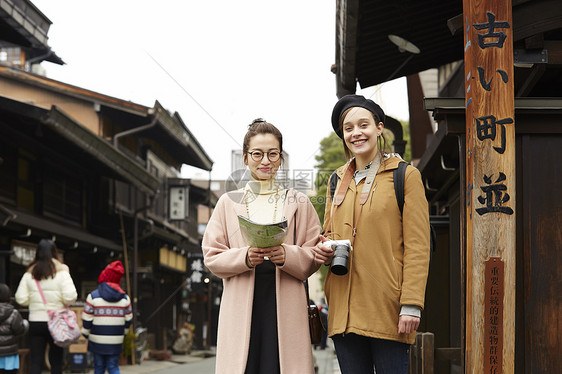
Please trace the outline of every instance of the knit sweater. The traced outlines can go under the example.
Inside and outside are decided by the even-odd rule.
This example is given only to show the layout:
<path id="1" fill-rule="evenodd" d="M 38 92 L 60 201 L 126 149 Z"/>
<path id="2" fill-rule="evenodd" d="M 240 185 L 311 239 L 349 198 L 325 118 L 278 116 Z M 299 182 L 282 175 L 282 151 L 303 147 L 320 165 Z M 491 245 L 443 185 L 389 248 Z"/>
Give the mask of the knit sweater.
<path id="1" fill-rule="evenodd" d="M 104 282 L 99 285 L 97 289 L 92 292 L 88 295 L 82 316 L 83 325 L 82 330 L 82 334 L 88 338 L 88 350 L 95 353 L 107 355 L 116 355 L 121 353 L 125 332 L 132 320 L 132 312 L 130 299 L 124 291 L 113 288 L 109 284 Z"/>
<path id="2" fill-rule="evenodd" d="M 281 188 L 274 179 L 262 181 L 253 178 L 244 186 L 245 198 L 247 205 L 247 214 L 249 219 L 255 222 L 266 224 L 282 220 L 283 216 L 283 210 L 286 194 L 286 190 Z"/>

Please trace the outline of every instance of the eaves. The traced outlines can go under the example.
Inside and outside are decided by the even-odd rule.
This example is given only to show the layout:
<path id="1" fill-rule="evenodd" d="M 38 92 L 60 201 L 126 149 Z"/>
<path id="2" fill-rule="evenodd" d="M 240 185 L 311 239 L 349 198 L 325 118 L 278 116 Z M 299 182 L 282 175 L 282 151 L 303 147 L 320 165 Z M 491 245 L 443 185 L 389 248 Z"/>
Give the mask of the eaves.
<path id="1" fill-rule="evenodd" d="M 159 126 L 155 128 L 162 129 L 168 139 L 169 137 L 178 146 L 169 148 L 168 151 L 173 152 L 175 158 L 186 164 L 206 170 L 211 170 L 213 162 L 193 135 L 187 128 L 178 113 L 171 115 L 157 101 L 154 106 L 153 112 L 157 113 Z M 153 131 L 148 132 L 154 134 L 156 139 L 157 134 Z"/>
<path id="2" fill-rule="evenodd" d="M 104 139 L 94 134 L 83 126 L 76 122 L 54 105 L 45 115 L 41 121 L 69 141 L 80 147 L 85 151 L 100 161 L 113 171 L 120 175 L 127 181 L 134 185 L 142 191 L 150 195 L 155 195 L 158 191 L 160 182 L 156 177 L 152 175 L 141 165 L 124 154 Z"/>
<path id="3" fill-rule="evenodd" d="M 140 116 L 146 117 L 150 109 L 148 107 L 128 101 L 119 99 L 65 83 L 58 81 L 39 75 L 23 71 L 22 70 L 0 64 L 0 76 L 18 81 L 37 88 L 52 92 L 87 101 L 92 103 L 109 107 L 121 111 Z"/>
<path id="4" fill-rule="evenodd" d="M 20 118 L 25 122 L 43 124 L 61 139 L 68 142 L 74 149 L 78 150 L 87 156 L 91 162 L 101 166 L 101 170 L 107 170 L 107 176 L 114 177 L 130 183 L 149 195 L 155 195 L 159 187 L 160 181 L 148 172 L 143 166 L 123 153 L 104 139 L 98 136 L 68 116 L 54 105 L 50 110 L 24 103 L 4 97 L 0 97 L 0 112 L 6 113 L 6 117 Z"/>

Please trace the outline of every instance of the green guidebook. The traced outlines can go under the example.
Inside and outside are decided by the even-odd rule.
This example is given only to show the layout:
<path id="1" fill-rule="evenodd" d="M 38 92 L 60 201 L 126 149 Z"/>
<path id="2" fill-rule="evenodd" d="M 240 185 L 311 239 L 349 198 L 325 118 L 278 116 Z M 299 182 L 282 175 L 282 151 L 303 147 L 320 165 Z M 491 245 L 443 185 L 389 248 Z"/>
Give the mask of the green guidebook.
<path id="1" fill-rule="evenodd" d="M 268 224 L 262 224 L 254 222 L 245 217 L 238 215 L 239 224 L 242 236 L 248 245 L 253 247 L 264 248 L 277 246 L 283 243 L 287 235 L 287 230 L 288 224 L 286 218 L 279 222 Z"/>

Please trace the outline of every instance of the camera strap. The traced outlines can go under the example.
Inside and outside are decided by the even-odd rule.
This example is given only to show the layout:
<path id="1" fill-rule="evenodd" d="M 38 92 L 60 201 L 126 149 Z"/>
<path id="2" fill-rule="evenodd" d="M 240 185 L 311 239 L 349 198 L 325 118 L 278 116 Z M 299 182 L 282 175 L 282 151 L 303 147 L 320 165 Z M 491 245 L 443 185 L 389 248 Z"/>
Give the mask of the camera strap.
<path id="1" fill-rule="evenodd" d="M 351 241 L 352 246 L 356 235 L 357 226 L 363 207 L 367 200 L 374 185 L 374 180 L 381 165 L 381 157 L 379 152 L 377 154 L 368 170 L 360 197 L 359 201 L 360 205 L 357 213 L 355 219 Z M 348 165 L 341 183 L 332 201 L 332 208 L 328 223 L 326 224 L 326 228 L 330 227 L 330 231 L 333 232 L 332 228 L 328 225 L 332 224 L 332 219 L 337 209 L 344 201 L 347 191 L 356 171 L 356 162 L 354 158 Z"/>
<path id="2" fill-rule="evenodd" d="M 352 179 L 356 169 L 355 163 L 355 159 L 352 159 L 348 165 L 345 172 L 339 187 L 336 191 L 336 193 L 332 200 L 332 204 L 337 207 L 341 205 L 344 199 L 349 185 Z"/>

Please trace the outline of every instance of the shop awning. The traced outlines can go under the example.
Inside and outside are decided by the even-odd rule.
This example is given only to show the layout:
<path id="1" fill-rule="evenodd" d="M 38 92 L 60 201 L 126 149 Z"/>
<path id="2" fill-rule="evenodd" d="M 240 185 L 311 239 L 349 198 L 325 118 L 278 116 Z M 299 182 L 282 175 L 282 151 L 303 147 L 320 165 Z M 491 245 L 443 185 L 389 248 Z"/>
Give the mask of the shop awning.
<path id="1" fill-rule="evenodd" d="M 28 213 L 8 208 L 0 204 L 0 211 L 5 212 L 9 212 L 9 217 L 0 223 L 4 226 L 14 229 L 21 228 L 44 232 L 43 236 L 57 236 L 57 242 L 61 240 L 70 243 L 77 242 L 79 248 L 84 245 L 104 249 L 115 251 L 122 251 L 122 247 L 114 242 L 105 238 L 90 233 L 78 227 L 73 227 L 67 224 L 62 224 Z"/>

